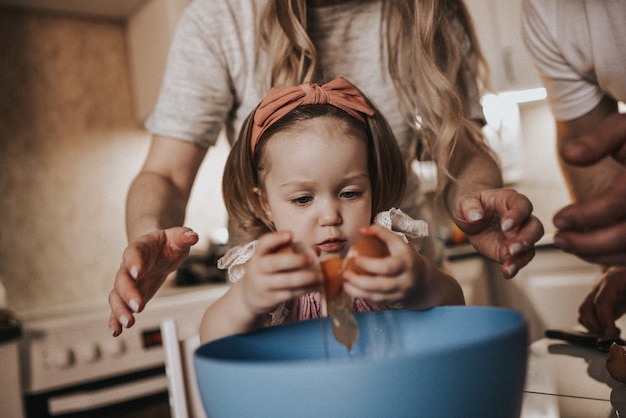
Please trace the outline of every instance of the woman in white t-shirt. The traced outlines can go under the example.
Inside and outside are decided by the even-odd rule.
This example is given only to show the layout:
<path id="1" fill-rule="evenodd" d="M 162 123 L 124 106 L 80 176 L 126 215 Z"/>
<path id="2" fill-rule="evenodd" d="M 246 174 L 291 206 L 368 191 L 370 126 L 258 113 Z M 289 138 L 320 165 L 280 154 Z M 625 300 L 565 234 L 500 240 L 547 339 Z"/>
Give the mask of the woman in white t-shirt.
<path id="1" fill-rule="evenodd" d="M 438 191 L 453 219 L 480 253 L 502 264 L 503 276 L 512 277 L 534 257 L 534 244 L 544 232 L 526 197 L 503 187 L 499 167 L 479 133 L 483 120 L 479 99 L 478 75 L 483 62 L 467 10 L 461 0 L 346 1 L 260 0 L 194 0 L 184 12 L 173 41 L 159 101 L 147 124 L 154 137 L 146 161 L 130 188 L 127 203 L 127 233 L 129 242 L 109 297 L 112 312 L 109 326 L 115 336 L 134 323 L 133 313 L 140 312 L 171 271 L 177 269 L 198 237 L 194 232 L 182 226 L 187 200 L 200 163 L 222 128 L 233 142 L 245 117 L 272 87 L 312 81 L 321 82 L 343 75 L 358 87 L 369 86 L 364 91 L 381 109 L 393 129 L 408 166 L 415 157 L 418 146 L 423 151 L 419 156 L 435 160 L 438 170 Z M 417 176 L 410 174 L 402 210 L 417 218 L 429 219 Z M 430 248 L 424 247 L 425 254 L 438 261 L 433 239 Z"/>

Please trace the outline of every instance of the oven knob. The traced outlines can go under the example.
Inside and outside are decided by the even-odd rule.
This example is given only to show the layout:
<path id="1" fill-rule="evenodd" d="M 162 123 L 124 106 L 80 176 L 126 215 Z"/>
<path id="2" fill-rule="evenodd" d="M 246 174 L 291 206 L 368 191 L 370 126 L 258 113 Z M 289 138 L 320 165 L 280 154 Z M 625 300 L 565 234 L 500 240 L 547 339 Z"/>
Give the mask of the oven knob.
<path id="1" fill-rule="evenodd" d="M 108 338 L 101 342 L 102 351 L 106 356 L 115 358 L 123 355 L 126 350 L 126 345 L 125 347 L 124 341 L 118 338 Z"/>
<path id="2" fill-rule="evenodd" d="M 66 369 L 70 367 L 74 364 L 74 354 L 71 349 L 67 348 L 55 348 L 50 354 L 50 360 L 52 365 L 60 369 Z"/>
<path id="3" fill-rule="evenodd" d="M 76 355 L 77 360 L 84 363 L 92 363 L 96 361 L 100 358 L 100 351 L 98 345 L 94 343 L 88 343 L 84 342 L 78 344 L 75 349 Z"/>

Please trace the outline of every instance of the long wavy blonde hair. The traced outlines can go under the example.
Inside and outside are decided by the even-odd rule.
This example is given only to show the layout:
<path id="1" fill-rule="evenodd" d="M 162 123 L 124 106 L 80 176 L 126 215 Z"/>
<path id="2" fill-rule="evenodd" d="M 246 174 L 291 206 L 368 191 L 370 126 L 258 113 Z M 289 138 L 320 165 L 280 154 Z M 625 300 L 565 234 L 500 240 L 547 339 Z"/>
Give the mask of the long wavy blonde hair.
<path id="1" fill-rule="evenodd" d="M 480 132 L 480 126 L 465 116 L 464 105 L 468 98 L 468 87 L 463 77 L 464 70 L 475 76 L 482 88 L 488 88 L 488 68 L 479 46 L 471 18 L 462 0 L 382 0 L 382 39 L 387 48 L 389 72 L 404 108 L 406 121 L 418 131 L 423 149 L 422 158 L 434 160 L 437 164 L 440 179 L 457 180 L 449 168 L 457 139 L 462 136 L 470 138 L 476 146 L 491 154 Z M 307 0 L 271 0 L 262 14 L 259 25 L 262 43 L 272 60 L 268 66 L 270 86 L 293 85 L 314 80 L 320 69 L 317 52 L 307 32 Z M 443 190 L 448 181 L 439 181 L 439 191 Z"/>

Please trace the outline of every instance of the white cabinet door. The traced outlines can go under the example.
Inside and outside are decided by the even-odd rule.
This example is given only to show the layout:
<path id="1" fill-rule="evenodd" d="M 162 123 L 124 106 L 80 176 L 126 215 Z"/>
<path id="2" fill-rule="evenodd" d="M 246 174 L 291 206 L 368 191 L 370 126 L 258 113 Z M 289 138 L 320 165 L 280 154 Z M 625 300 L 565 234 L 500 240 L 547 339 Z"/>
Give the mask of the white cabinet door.
<path id="1" fill-rule="evenodd" d="M 535 258 L 511 280 L 505 280 L 495 272 L 491 276 L 495 304 L 519 311 L 524 315 L 529 327 L 531 341 L 543 338 L 545 330 L 549 328 L 571 329 L 581 327 L 578 323 L 578 308 L 584 299 L 601 276 L 601 267 L 583 261 L 572 255 L 555 248 L 545 248 L 537 250 Z"/>

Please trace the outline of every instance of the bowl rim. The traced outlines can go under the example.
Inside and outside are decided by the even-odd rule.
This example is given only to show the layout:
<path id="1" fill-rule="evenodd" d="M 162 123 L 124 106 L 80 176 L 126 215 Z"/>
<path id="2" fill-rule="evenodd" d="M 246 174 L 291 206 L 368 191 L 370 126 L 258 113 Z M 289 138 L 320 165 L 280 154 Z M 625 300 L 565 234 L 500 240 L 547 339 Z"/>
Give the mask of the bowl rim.
<path id="1" fill-rule="evenodd" d="M 412 360 L 417 357 L 444 356 L 458 350 L 460 346 L 456 344 L 445 344 L 439 343 L 414 351 L 399 351 L 390 356 L 374 357 L 362 354 L 333 357 L 324 356 L 305 358 L 225 358 L 221 356 L 215 356 L 206 353 L 211 347 L 239 340 L 247 342 L 259 335 L 263 335 L 267 333 L 278 332 L 272 327 L 266 327 L 248 333 L 231 335 L 201 345 L 194 352 L 194 362 L 216 365 L 221 367 L 244 368 L 276 369 L 278 367 L 354 367 L 367 362 L 368 366 L 375 364 L 385 365 L 387 363 Z M 497 341 L 514 337 L 522 331 L 525 335 L 526 347 L 528 343 L 528 328 L 526 320 L 522 314 L 512 309 L 492 306 L 460 306 L 439 306 L 425 310 L 418 311 L 405 309 L 386 311 L 390 312 L 406 312 L 410 315 L 426 312 L 433 312 L 465 310 L 481 311 L 487 314 L 491 312 L 511 318 L 505 327 L 492 334 L 479 338 L 471 339 L 463 344 L 463 348 L 468 350 L 480 346 L 491 344 Z M 277 331 L 283 333 L 293 327 L 311 327 L 307 323 L 324 321 L 329 318 L 317 318 L 280 325 L 281 329 Z M 365 312 L 356 314 L 357 320 L 365 315 L 378 314 L 383 311 L 377 312 Z M 329 330 L 327 338 L 333 338 Z M 334 341 L 333 345 L 339 345 Z"/>

